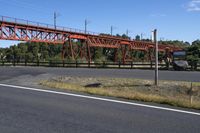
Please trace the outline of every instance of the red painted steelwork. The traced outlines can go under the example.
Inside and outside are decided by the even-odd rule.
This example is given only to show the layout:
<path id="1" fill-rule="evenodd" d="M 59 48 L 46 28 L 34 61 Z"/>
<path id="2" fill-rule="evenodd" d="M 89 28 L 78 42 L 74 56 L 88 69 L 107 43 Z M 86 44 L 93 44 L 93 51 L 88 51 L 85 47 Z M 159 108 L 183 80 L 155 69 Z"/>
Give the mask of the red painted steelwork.
<path id="1" fill-rule="evenodd" d="M 136 50 L 147 51 L 155 46 L 154 43 L 150 42 L 140 41 L 125 39 L 118 37 L 106 35 L 103 35 L 91 32 L 87 32 L 85 35 L 85 31 L 74 29 L 62 27 L 56 27 L 56 30 L 53 25 L 49 25 L 30 21 L 13 18 L 7 17 L 0 17 L 0 39 L 3 40 L 15 40 L 22 41 L 41 42 L 57 44 L 63 44 L 63 50 L 67 48 L 70 52 L 67 53 L 71 58 L 75 59 L 78 54 L 82 58 L 86 57 L 85 58 L 89 61 L 91 61 L 91 53 L 90 48 L 95 47 L 117 49 L 122 52 L 123 60 L 124 64 L 128 56 L 127 52 L 129 54 L 132 50 Z M 174 51 L 181 50 L 181 48 L 173 47 L 174 46 L 159 45 L 159 51 L 166 51 L 166 50 L 171 52 Z M 83 44 L 74 46 L 71 41 L 74 39 L 79 40 Z M 62 56 L 64 59 L 66 53 L 64 51 L 62 52 Z M 67 46 L 66 45 L 65 47 L 66 43 L 68 43 Z M 118 53 L 117 51 L 116 54 Z"/>

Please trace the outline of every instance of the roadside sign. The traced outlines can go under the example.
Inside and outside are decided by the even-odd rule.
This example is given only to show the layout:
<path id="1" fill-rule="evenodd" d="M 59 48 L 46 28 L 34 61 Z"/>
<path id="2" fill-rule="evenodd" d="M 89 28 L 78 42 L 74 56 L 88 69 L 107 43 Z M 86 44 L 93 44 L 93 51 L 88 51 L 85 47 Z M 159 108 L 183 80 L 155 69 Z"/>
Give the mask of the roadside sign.
<path id="1" fill-rule="evenodd" d="M 186 51 L 175 51 L 173 54 L 173 56 L 186 56 Z"/>

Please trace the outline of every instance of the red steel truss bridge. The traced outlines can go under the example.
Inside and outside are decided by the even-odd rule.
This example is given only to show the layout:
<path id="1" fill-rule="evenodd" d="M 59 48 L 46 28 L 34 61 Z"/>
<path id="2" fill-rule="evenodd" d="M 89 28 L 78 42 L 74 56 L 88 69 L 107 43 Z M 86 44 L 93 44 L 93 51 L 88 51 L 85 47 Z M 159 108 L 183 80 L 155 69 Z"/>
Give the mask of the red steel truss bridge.
<path id="1" fill-rule="evenodd" d="M 142 51 L 148 53 L 148 59 L 152 60 L 152 52 L 155 48 L 155 43 L 143 41 L 138 41 L 134 40 L 126 39 L 119 37 L 91 32 L 87 32 L 80 30 L 75 29 L 56 26 L 41 23 L 25 20 L 10 17 L 0 16 L 0 40 L 12 40 L 32 42 L 44 42 L 48 44 L 63 44 L 62 51 L 62 59 L 69 57 L 75 60 L 78 56 L 86 59 L 91 62 L 94 52 L 93 48 L 105 48 L 109 50 L 113 50 L 115 54 L 115 61 L 119 60 L 118 58 L 120 53 L 121 58 L 120 60 L 124 63 L 128 61 L 133 61 L 132 56 L 130 55 L 132 51 L 136 50 L 137 51 Z M 181 50 L 181 48 L 176 47 L 168 45 L 163 45 L 159 44 L 159 52 L 164 52 L 169 55 L 169 53 L 174 51 Z M 73 43 L 78 42 L 80 43 Z"/>

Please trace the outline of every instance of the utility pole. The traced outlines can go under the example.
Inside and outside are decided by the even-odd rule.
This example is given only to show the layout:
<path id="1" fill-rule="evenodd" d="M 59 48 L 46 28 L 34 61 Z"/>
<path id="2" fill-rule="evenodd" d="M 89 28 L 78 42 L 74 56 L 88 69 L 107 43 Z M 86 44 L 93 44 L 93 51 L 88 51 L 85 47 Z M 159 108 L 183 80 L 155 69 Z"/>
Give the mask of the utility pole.
<path id="1" fill-rule="evenodd" d="M 111 37 L 113 34 L 113 30 L 117 28 L 113 26 L 111 26 Z"/>
<path id="2" fill-rule="evenodd" d="M 55 11 L 54 14 L 54 26 L 56 30 L 56 23 L 57 15 Z"/>
<path id="3" fill-rule="evenodd" d="M 90 20 L 89 22 L 86 18 L 85 20 L 85 34 L 87 34 L 87 27 L 90 22 Z"/>
<path id="4" fill-rule="evenodd" d="M 85 35 L 87 32 L 87 27 L 88 23 L 87 25 L 87 19 L 85 19 Z"/>
<path id="5" fill-rule="evenodd" d="M 127 38 L 129 34 L 129 30 L 127 29 L 126 34 Z"/>
<path id="6" fill-rule="evenodd" d="M 127 29 L 126 34 L 126 35 L 129 39 L 129 33 L 133 32 Z M 131 38 L 131 37 L 130 36 L 130 38 Z"/>
<path id="7" fill-rule="evenodd" d="M 146 34 L 142 33 L 141 34 L 140 39 L 142 40 L 144 35 Z"/>
<path id="8" fill-rule="evenodd" d="M 57 17 L 60 15 L 56 12 L 54 12 L 54 24 L 55 30 L 57 27 Z"/>
<path id="9" fill-rule="evenodd" d="M 111 37 L 113 34 L 113 26 L 111 26 Z"/>
<path id="10" fill-rule="evenodd" d="M 155 85 L 158 86 L 158 47 L 157 34 L 157 29 L 155 29 L 152 33 L 152 40 L 155 44 Z"/>

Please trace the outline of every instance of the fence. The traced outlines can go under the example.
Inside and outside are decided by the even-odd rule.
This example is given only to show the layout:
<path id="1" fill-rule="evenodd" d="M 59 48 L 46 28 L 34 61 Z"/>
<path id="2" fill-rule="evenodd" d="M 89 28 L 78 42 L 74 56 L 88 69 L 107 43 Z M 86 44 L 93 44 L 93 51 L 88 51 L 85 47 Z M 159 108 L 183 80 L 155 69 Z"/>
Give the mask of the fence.
<path id="1" fill-rule="evenodd" d="M 101 63 L 93 62 L 80 62 L 76 61 L 72 62 L 58 61 L 35 61 L 31 62 L 23 61 L 17 62 L 19 61 L 0 61 L 0 66 L 33 66 L 38 67 L 36 66 L 49 67 L 57 67 L 74 68 L 108 68 L 125 69 L 153 69 L 155 68 L 155 64 L 150 62 L 132 62 L 124 64 L 120 62 L 99 62 Z M 171 70 L 174 68 L 171 66 L 167 66 L 166 64 L 162 63 L 159 64 L 159 69 L 162 70 Z M 199 70 L 200 72 L 200 64 L 197 64 L 197 66 L 190 65 L 187 70 Z"/>
<path id="2" fill-rule="evenodd" d="M 19 62 L 15 61 L 9 61 L 11 62 L 5 61 L 0 61 L 0 66 L 35 66 L 52 67 L 63 67 L 84 68 L 117 68 L 132 69 L 136 68 L 147 69 L 153 69 L 155 65 L 156 64 L 150 63 L 146 63 L 148 62 L 143 63 L 139 62 L 140 63 L 132 63 L 134 62 L 124 64 L 120 62 L 112 63 L 114 62 L 103 62 L 99 63 L 93 62 L 84 62 L 84 63 L 76 61 L 74 62 L 56 61 L 36 61 L 32 62 L 22 61 Z M 159 68 L 166 68 L 166 65 L 164 64 L 159 64 Z"/>

